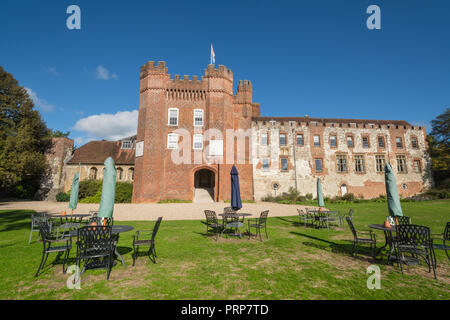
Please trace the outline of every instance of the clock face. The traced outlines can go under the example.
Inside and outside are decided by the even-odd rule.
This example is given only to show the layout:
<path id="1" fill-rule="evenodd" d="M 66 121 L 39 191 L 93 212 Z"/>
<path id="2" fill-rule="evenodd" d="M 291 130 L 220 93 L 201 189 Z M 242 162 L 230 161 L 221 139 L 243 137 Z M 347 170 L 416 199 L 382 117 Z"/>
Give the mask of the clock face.
<path id="1" fill-rule="evenodd" d="M 139 141 L 141 142 L 137 142 L 136 145 L 135 157 L 138 157 L 143 156 L 144 146 L 144 141 Z"/>

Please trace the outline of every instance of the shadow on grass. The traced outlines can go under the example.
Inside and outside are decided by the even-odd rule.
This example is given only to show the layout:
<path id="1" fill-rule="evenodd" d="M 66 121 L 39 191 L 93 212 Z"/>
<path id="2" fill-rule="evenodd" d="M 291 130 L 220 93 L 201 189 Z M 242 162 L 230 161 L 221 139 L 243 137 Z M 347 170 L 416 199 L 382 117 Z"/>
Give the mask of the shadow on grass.
<path id="1" fill-rule="evenodd" d="M 31 215 L 32 211 L 20 210 L 11 210 L 13 211 L 0 212 L 0 225 L 1 227 L 0 232 L 14 231 L 18 230 L 27 229 L 29 230 L 31 226 Z"/>
<path id="2" fill-rule="evenodd" d="M 329 251 L 331 248 L 331 252 L 339 254 L 345 254 L 353 256 L 353 240 L 343 240 L 348 243 L 338 243 L 313 236 L 297 232 L 289 232 L 292 234 L 303 237 L 308 238 L 312 240 L 319 241 L 325 243 L 325 246 L 314 242 L 308 241 L 303 242 L 304 245 L 326 251 Z M 369 258 L 369 260 L 376 260 L 372 257 L 370 248 L 364 246 L 360 246 L 358 250 L 358 255 L 364 255 L 365 258 Z"/>

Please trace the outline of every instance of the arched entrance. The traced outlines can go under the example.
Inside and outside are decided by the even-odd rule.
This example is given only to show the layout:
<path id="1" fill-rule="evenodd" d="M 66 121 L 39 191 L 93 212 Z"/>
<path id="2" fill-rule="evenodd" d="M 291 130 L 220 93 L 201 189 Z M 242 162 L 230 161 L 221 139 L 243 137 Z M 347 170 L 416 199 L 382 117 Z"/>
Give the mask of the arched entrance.
<path id="1" fill-rule="evenodd" d="M 194 173 L 194 202 L 214 202 L 215 175 L 214 171 L 207 169 L 200 169 Z"/>

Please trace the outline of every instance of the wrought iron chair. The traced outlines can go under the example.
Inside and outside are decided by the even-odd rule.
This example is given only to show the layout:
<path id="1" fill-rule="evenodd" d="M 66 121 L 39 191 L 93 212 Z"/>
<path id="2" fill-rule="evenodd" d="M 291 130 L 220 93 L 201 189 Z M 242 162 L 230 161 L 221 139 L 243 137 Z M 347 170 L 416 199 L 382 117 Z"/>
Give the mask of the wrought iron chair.
<path id="1" fill-rule="evenodd" d="M 325 211 L 326 215 L 326 226 L 328 230 L 331 223 L 339 226 L 340 228 L 341 224 L 341 219 L 340 212 L 338 211 Z"/>
<path id="2" fill-rule="evenodd" d="M 305 213 L 303 210 L 299 209 L 297 209 L 299 216 L 299 223 L 302 223 L 302 219 L 305 226 L 308 225 L 313 225 L 314 221 L 314 216 L 307 211 Z"/>
<path id="3" fill-rule="evenodd" d="M 396 225 L 396 231 L 397 239 L 395 242 L 395 248 L 397 256 L 397 262 L 400 266 L 403 275 L 403 268 L 404 254 L 407 253 L 411 254 L 414 258 L 418 257 L 422 258 L 428 266 L 430 273 L 433 269 L 434 277 L 436 280 L 436 267 L 435 262 L 436 262 L 431 235 L 430 228 L 425 226 L 415 225 Z"/>
<path id="4" fill-rule="evenodd" d="M 31 215 L 31 226 L 28 245 L 29 244 L 31 243 L 32 233 L 35 232 L 39 232 L 40 230 L 39 226 L 43 223 L 48 223 L 50 231 L 51 231 L 52 227 L 51 221 L 49 219 L 45 214 L 46 213 L 32 212 Z"/>
<path id="5" fill-rule="evenodd" d="M 376 234 L 371 231 L 357 231 L 354 227 L 352 220 L 347 216 L 345 218 L 354 237 L 353 250 L 353 254 L 356 259 L 357 256 L 359 244 L 367 244 L 369 245 L 372 252 L 372 255 L 375 259 L 376 255 Z M 367 236 L 363 238 L 359 237 L 359 233 L 360 234 Z M 368 234 L 370 238 L 367 237 Z"/>
<path id="6" fill-rule="evenodd" d="M 41 262 L 35 275 L 36 278 L 39 274 L 40 270 L 44 267 L 48 257 L 49 253 L 58 253 L 58 255 L 64 252 L 63 269 L 63 273 L 67 272 L 65 266 L 70 253 L 72 246 L 72 242 L 71 238 L 63 233 L 60 237 L 51 234 L 50 225 L 48 222 L 43 222 L 39 224 L 40 235 L 42 239 L 43 245 L 43 250 Z M 53 245 L 56 244 L 61 244 L 65 241 L 65 245 Z"/>
<path id="7" fill-rule="evenodd" d="M 439 250 L 445 250 L 445 252 L 449 260 L 450 260 L 450 256 L 449 256 L 448 252 L 450 249 L 450 222 L 447 222 L 445 229 L 443 234 L 436 234 L 435 236 L 440 236 L 436 238 L 434 236 L 433 240 L 434 243 L 434 240 L 442 241 L 444 243 L 440 244 L 434 244 L 433 242 L 433 248 Z M 435 263 L 436 265 L 436 260 Z"/>
<path id="8" fill-rule="evenodd" d="M 142 230 L 136 231 L 136 233 L 133 237 L 133 266 L 135 265 L 135 261 L 139 254 L 139 246 L 150 246 L 148 251 L 148 255 L 153 257 L 153 261 L 156 265 L 156 258 L 157 256 L 155 248 L 155 241 L 156 235 L 159 229 L 163 217 L 158 217 L 158 218 L 153 229 L 149 230 Z M 151 239 L 145 239 L 145 237 L 149 237 L 151 235 Z"/>
<path id="9" fill-rule="evenodd" d="M 314 226 L 317 228 L 328 228 L 328 223 L 327 225 L 328 217 L 328 213 L 325 211 L 314 211 Z"/>
<path id="10" fill-rule="evenodd" d="M 206 218 L 206 234 L 208 234 L 209 230 L 212 229 L 212 230 L 216 235 L 216 239 L 217 241 L 220 232 L 223 228 L 223 224 L 219 224 L 216 213 L 215 211 L 208 210 L 204 210 L 204 211 Z"/>
<path id="11" fill-rule="evenodd" d="M 117 235 L 112 234 L 112 226 L 85 226 L 78 229 L 77 236 L 77 254 L 76 259 L 78 267 L 81 271 L 79 275 L 83 274 L 87 269 L 107 268 L 107 279 L 108 281 L 113 263 L 115 245 L 118 239 Z M 81 263 L 82 259 L 84 262 L 83 268 L 81 269 Z"/>
<path id="12" fill-rule="evenodd" d="M 394 218 L 397 219 L 399 225 L 406 225 L 411 224 L 411 218 L 409 217 L 404 216 L 401 216 Z"/>
<path id="13" fill-rule="evenodd" d="M 256 232 L 256 236 L 260 235 L 260 239 L 262 242 L 262 237 L 261 230 L 264 228 L 266 236 L 267 240 L 268 239 L 267 228 L 267 219 L 269 211 L 270 210 L 266 210 L 266 211 L 261 212 L 260 217 L 255 219 L 253 223 L 252 223 L 250 218 L 248 221 L 248 228 L 249 240 L 251 236 L 251 228 L 255 228 Z"/>

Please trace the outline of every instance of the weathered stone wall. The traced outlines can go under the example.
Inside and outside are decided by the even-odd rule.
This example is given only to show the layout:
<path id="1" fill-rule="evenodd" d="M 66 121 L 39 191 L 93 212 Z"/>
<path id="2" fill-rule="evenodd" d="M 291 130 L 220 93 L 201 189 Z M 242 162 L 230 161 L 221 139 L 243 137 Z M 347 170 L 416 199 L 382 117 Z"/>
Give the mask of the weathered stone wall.
<path id="1" fill-rule="evenodd" d="M 356 197 L 373 198 L 385 193 L 384 172 L 376 172 L 375 155 L 384 155 L 386 160 L 389 160 L 395 171 L 400 195 L 404 197 L 419 193 L 431 186 L 432 182 L 430 171 L 430 161 L 427 151 L 425 128 L 409 126 L 389 125 L 369 125 L 358 123 L 341 123 L 298 121 L 278 121 L 274 118 L 275 122 L 265 121 L 253 121 L 253 169 L 255 196 L 257 200 L 269 194 L 273 195 L 288 191 L 290 187 L 296 187 L 302 195 L 310 193 L 316 196 L 316 181 L 319 176 L 322 180 L 324 194 L 329 197 L 342 196 L 342 185 L 346 185 L 347 193 L 353 193 Z M 337 172 L 337 165 L 336 154 L 344 154 L 347 158 L 347 172 Z M 398 173 L 396 155 L 404 155 L 406 159 L 407 173 Z M 363 173 L 356 172 L 354 159 L 356 155 L 363 155 L 365 169 Z M 288 171 L 281 171 L 280 162 L 282 157 L 288 158 Z M 269 142 L 267 146 L 261 145 L 261 136 L 262 132 L 268 132 Z M 270 170 L 262 170 L 262 158 L 268 158 L 270 162 Z M 304 146 L 298 146 L 295 139 L 297 134 L 303 134 L 304 140 Z M 287 146 L 280 146 L 280 133 L 285 133 L 287 137 Z M 315 159 L 322 159 L 322 172 L 317 172 L 315 166 Z M 421 172 L 416 173 L 413 160 L 420 160 Z M 337 140 L 336 148 L 330 145 L 330 135 L 335 135 Z M 353 137 L 354 147 L 348 147 L 346 139 L 349 135 Z M 395 142 L 396 137 L 402 138 L 403 148 L 397 148 Z M 385 147 L 380 149 L 377 138 L 383 136 L 385 143 Z M 320 138 L 320 146 L 314 146 L 313 136 L 317 134 Z M 417 148 L 412 147 L 411 137 L 416 137 L 418 144 Z M 362 138 L 367 136 L 369 143 L 368 147 L 363 147 Z M 275 182 L 281 187 L 276 192 L 272 187 Z"/>
<path id="2" fill-rule="evenodd" d="M 67 164 L 65 167 L 65 179 L 63 191 L 66 192 L 70 190 L 72 185 L 73 178 L 76 173 L 80 173 L 80 181 L 87 180 L 90 178 L 91 169 L 96 167 L 97 171 L 96 180 L 103 180 L 104 170 L 105 165 L 101 164 L 91 164 L 71 165 Z M 134 166 L 130 165 L 116 165 L 117 174 L 116 179 L 117 182 L 128 182 L 133 183 L 133 178 Z M 120 177 L 119 172 L 120 169 L 122 169 L 122 177 Z"/>
<path id="3" fill-rule="evenodd" d="M 74 142 L 72 139 L 66 138 L 52 138 L 52 146 L 49 150 L 46 155 L 49 166 L 48 174 L 42 179 L 40 188 L 36 196 L 37 198 L 50 201 L 55 200 L 58 193 L 63 191 L 66 178 L 64 168 L 66 163 L 72 155 Z"/>

